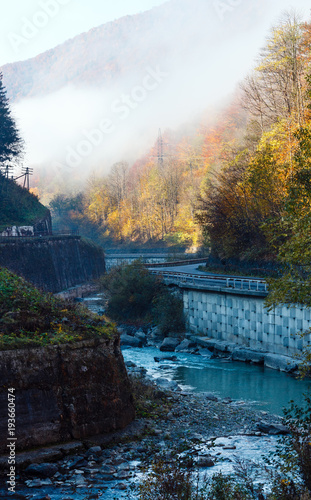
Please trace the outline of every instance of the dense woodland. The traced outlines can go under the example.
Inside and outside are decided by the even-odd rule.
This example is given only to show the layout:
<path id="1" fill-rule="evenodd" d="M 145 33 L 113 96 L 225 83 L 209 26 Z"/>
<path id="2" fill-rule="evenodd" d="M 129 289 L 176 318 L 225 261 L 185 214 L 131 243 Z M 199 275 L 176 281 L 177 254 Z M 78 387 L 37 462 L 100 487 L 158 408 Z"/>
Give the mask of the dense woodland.
<path id="1" fill-rule="evenodd" d="M 309 238 L 311 173 L 310 167 L 311 129 L 310 101 L 311 93 L 311 24 L 301 22 L 294 13 L 284 15 L 277 26 L 272 29 L 257 60 L 255 70 L 240 85 L 230 103 L 219 113 L 212 126 L 203 123 L 192 133 L 165 131 L 146 155 L 131 166 L 124 162 L 114 164 L 108 176 L 90 178 L 85 191 L 71 196 L 59 194 L 50 202 L 56 221 L 63 225 L 80 226 L 85 234 L 105 243 L 118 243 L 151 244 L 162 243 L 184 245 L 191 247 L 211 246 L 213 252 L 222 258 L 237 257 L 241 259 L 274 259 L 284 245 L 294 244 L 299 231 L 303 233 L 300 244 Z"/>

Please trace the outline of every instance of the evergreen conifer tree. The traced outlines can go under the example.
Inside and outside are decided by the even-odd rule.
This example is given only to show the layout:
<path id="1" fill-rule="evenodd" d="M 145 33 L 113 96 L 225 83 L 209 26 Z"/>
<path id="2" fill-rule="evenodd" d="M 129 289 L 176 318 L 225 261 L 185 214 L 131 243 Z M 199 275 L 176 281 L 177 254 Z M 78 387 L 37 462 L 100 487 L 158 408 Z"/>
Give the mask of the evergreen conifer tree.
<path id="1" fill-rule="evenodd" d="M 15 122 L 11 115 L 11 111 L 9 105 L 9 101 L 7 97 L 5 88 L 2 81 L 3 76 L 0 72 L 0 168 L 15 160 L 20 156 L 22 152 L 23 142 L 16 127 Z"/>

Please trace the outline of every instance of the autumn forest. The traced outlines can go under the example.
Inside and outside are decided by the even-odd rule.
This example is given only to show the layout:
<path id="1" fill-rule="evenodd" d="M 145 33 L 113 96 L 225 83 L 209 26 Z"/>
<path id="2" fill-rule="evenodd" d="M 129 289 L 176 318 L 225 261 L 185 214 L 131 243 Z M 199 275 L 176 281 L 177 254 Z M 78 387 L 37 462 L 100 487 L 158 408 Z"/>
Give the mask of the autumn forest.
<path id="1" fill-rule="evenodd" d="M 208 111 L 204 112 L 200 124 L 175 131 L 163 129 L 155 139 L 154 146 L 132 165 L 123 161 L 112 166 L 109 174 L 104 177 L 91 176 L 83 192 L 70 195 L 58 193 L 49 204 L 58 225 L 73 228 L 79 226 L 81 233 L 105 244 L 166 245 L 186 246 L 193 249 L 206 246 L 221 258 L 260 259 L 274 260 L 277 255 L 286 262 L 288 250 L 301 262 L 306 258 L 306 249 L 311 247 L 311 91 L 311 23 L 302 23 L 295 13 L 286 14 L 271 31 L 254 65 L 254 70 L 239 86 L 230 100 L 211 122 Z"/>

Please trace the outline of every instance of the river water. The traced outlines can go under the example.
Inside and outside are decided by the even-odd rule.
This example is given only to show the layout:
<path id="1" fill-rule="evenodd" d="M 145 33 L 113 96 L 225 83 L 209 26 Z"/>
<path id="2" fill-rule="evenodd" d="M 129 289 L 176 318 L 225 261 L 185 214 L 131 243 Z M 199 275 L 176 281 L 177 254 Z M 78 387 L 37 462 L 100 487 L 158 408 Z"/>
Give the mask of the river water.
<path id="1" fill-rule="evenodd" d="M 158 363 L 154 361 L 154 357 L 160 357 L 168 353 L 163 353 L 154 347 L 147 347 L 140 349 L 129 348 L 123 350 L 124 361 L 132 361 L 138 366 L 146 368 L 149 376 L 156 378 L 161 377 L 176 381 L 184 389 L 199 392 L 212 392 L 220 398 L 230 397 L 234 400 L 241 400 L 251 403 L 259 409 L 276 414 L 281 415 L 283 407 L 288 405 L 289 400 L 293 400 L 299 405 L 303 403 L 303 394 L 311 390 L 311 380 L 298 380 L 291 376 L 265 367 L 250 365 L 238 362 L 229 362 L 219 359 L 212 359 L 208 356 L 179 353 L 173 353 L 177 358 L 177 362 L 165 361 Z"/>
<path id="2" fill-rule="evenodd" d="M 311 390 L 311 380 L 297 380 L 293 376 L 264 367 L 238 362 L 230 362 L 219 359 L 212 359 L 208 350 L 201 349 L 201 355 L 197 355 L 182 353 L 173 353 L 177 358 L 177 362 L 164 361 L 160 363 L 155 362 L 154 357 L 162 357 L 172 353 L 162 353 L 155 347 L 146 347 L 142 348 L 123 348 L 123 354 L 125 361 L 132 361 L 139 367 L 144 367 L 151 378 L 163 377 L 177 382 L 182 389 L 198 392 L 212 392 L 220 398 L 230 397 L 234 400 L 243 401 L 250 403 L 259 409 L 282 416 L 282 409 L 287 406 L 290 400 L 294 400 L 296 404 L 301 405 L 304 399 L 303 395 Z M 103 308 L 103 297 L 100 293 L 84 300 L 85 303 L 94 313 Z"/>

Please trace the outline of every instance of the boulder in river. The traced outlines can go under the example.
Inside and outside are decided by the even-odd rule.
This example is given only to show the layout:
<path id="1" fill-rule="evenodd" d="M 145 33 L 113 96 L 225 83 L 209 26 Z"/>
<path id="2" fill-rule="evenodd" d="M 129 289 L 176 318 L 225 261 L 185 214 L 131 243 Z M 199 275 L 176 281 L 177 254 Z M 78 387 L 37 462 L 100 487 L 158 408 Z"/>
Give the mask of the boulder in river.
<path id="1" fill-rule="evenodd" d="M 176 352 L 188 351 L 192 349 L 197 347 L 197 343 L 187 339 L 184 339 L 175 349 Z"/>
<path id="2" fill-rule="evenodd" d="M 264 352 L 256 351 L 250 349 L 242 348 L 237 348 L 233 350 L 232 355 L 232 360 L 235 361 L 247 362 L 251 362 L 255 364 L 262 365 L 264 364 L 264 358 L 265 354 Z"/>
<path id="3" fill-rule="evenodd" d="M 266 421 L 260 421 L 257 425 L 258 430 L 264 433 L 272 435 L 280 435 L 289 434 L 290 432 L 288 428 L 282 424 L 275 423 L 271 423 Z"/>
<path id="4" fill-rule="evenodd" d="M 205 395 L 206 399 L 210 401 L 214 401 L 217 402 L 218 400 L 218 399 L 215 395 L 214 393 L 209 392 L 205 393 Z"/>
<path id="5" fill-rule="evenodd" d="M 135 347 L 140 348 L 144 345 L 143 344 L 141 340 L 137 338 L 126 334 L 122 334 L 120 338 L 121 342 L 121 346 L 128 347 Z"/>
<path id="6" fill-rule="evenodd" d="M 169 361 L 173 361 L 173 362 L 177 361 L 177 357 L 175 356 L 157 356 L 155 357 L 154 358 L 155 362 Z"/>
<path id="7" fill-rule="evenodd" d="M 141 341 L 143 345 L 146 345 L 147 343 L 147 337 L 145 333 L 144 333 L 141 329 L 136 332 L 135 333 L 135 338 L 136 338 Z"/>
<path id="8" fill-rule="evenodd" d="M 174 352 L 176 348 L 180 343 L 181 342 L 177 339 L 172 337 L 168 337 L 164 339 L 160 347 L 160 351 L 167 352 Z"/>
<path id="9" fill-rule="evenodd" d="M 292 358 L 290 358 L 286 356 L 274 354 L 265 354 L 264 359 L 264 365 L 270 368 L 288 373 L 292 373 L 298 369 L 298 365 L 297 361 Z"/>
<path id="10" fill-rule="evenodd" d="M 174 381 L 169 380 L 164 378 L 158 378 L 154 381 L 156 381 L 156 383 L 160 388 L 165 390 L 176 391 L 180 389 L 177 383 Z"/>
<path id="11" fill-rule="evenodd" d="M 200 456 L 197 458 L 195 462 L 198 467 L 206 468 L 207 467 L 213 467 L 215 464 L 215 462 L 211 456 L 207 455 L 205 456 Z"/>

